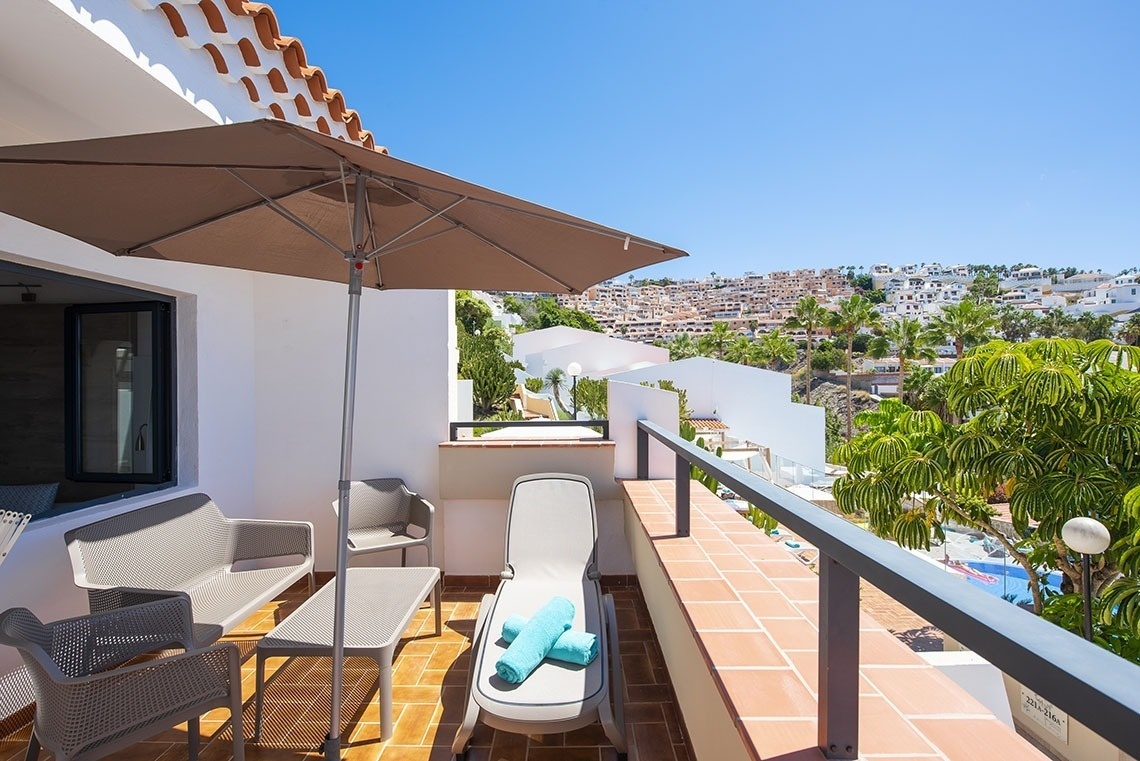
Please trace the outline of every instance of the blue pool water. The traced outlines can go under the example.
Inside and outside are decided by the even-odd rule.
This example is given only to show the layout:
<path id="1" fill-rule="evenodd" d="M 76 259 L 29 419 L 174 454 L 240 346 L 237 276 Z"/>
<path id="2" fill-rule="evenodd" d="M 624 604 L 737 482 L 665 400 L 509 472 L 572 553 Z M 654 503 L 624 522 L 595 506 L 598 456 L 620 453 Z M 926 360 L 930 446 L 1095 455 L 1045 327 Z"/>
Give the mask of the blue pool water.
<path id="1" fill-rule="evenodd" d="M 1017 603 L 1030 602 L 1032 598 L 1028 588 L 1028 575 L 1021 566 L 1011 562 L 1005 564 L 986 561 L 967 561 L 966 565 L 973 569 L 996 578 L 993 582 L 966 576 L 969 583 L 989 593 L 999 597 L 1009 594 L 1018 594 Z M 1059 592 L 1062 576 L 1060 572 L 1053 571 L 1047 576 L 1047 587 Z"/>

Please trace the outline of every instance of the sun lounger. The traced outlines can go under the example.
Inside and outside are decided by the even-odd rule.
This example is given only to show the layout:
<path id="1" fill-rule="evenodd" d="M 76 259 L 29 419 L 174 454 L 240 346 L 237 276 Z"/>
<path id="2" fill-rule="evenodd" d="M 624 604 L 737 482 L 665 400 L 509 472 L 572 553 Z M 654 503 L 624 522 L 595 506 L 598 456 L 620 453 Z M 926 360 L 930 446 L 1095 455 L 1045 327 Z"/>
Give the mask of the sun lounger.
<path id="1" fill-rule="evenodd" d="M 622 759 L 627 752 L 622 701 L 622 682 L 613 596 L 601 594 L 596 560 L 597 522 L 592 487 L 588 479 L 568 474 L 537 474 L 519 478 L 513 485 L 507 520 L 506 563 L 496 594 L 484 596 L 476 621 L 464 717 L 453 742 L 452 752 L 463 759 L 477 720 L 499 730 L 527 735 L 567 732 L 599 721 Z M 512 615 L 531 617 L 555 596 L 567 597 L 574 606 L 573 630 L 595 633 L 598 638 L 599 656 L 586 666 L 571 665 L 547 658 L 519 685 L 508 684 L 497 675 L 495 665 L 508 646 L 501 636 L 503 625 Z"/>

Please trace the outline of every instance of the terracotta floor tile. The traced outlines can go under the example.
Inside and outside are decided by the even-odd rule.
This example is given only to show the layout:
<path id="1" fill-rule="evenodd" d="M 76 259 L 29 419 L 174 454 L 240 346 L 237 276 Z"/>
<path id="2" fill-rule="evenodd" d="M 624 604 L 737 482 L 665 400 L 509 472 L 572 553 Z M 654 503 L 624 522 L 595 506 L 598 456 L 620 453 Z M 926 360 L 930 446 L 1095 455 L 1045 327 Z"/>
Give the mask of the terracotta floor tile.
<path id="1" fill-rule="evenodd" d="M 860 663 L 864 665 L 926 665 L 922 659 L 887 631 L 861 631 L 859 647 L 860 655 Z"/>
<path id="2" fill-rule="evenodd" d="M 652 703 L 627 703 L 625 706 L 625 720 L 627 724 L 642 723 L 663 723 L 665 719 L 660 703 L 654 702 Z"/>
<path id="3" fill-rule="evenodd" d="M 778 758 L 782 761 L 820 761 L 824 756 L 817 746 L 817 722 L 814 718 L 795 720 L 745 720 L 743 724 L 746 733 L 756 748 L 758 755 L 762 758 Z"/>
<path id="4" fill-rule="evenodd" d="M 895 709 L 883 698 L 867 696 L 861 696 L 859 700 L 859 749 L 862 754 L 927 754 L 935 751 Z M 951 753 L 947 757 L 960 761 L 960 757 Z M 991 759 L 1006 757 L 996 754 L 987 757 Z"/>
<path id="5" fill-rule="evenodd" d="M 728 694 L 739 716 L 743 718 L 803 718 L 816 716 L 818 704 L 791 668 L 783 669 L 756 669 L 722 670 L 715 672 Z"/>
<path id="6" fill-rule="evenodd" d="M 992 715 L 981 703 L 956 686 L 950 679 L 933 667 L 923 665 L 912 668 L 861 668 L 862 674 L 905 716 L 960 714 L 986 716 Z"/>
<path id="7" fill-rule="evenodd" d="M 1020 761 L 1024 759 L 1045 759 L 1043 755 L 1013 731 L 997 720 L 992 719 L 915 719 L 913 723 L 946 757 L 958 761 L 989 761 L 996 758 L 1005 761 Z"/>
<path id="8" fill-rule="evenodd" d="M 733 632 L 701 631 L 699 638 L 711 662 L 718 667 L 762 667 L 773 666 L 784 667 L 788 664 L 769 636 L 762 632 Z"/>
<path id="9" fill-rule="evenodd" d="M 715 539 L 701 540 L 700 546 L 709 556 L 730 555 L 740 555 L 740 550 L 733 542 L 720 538 Z M 714 562 L 719 562 L 719 558 L 713 558 Z M 718 537 L 724 536 L 718 533 Z"/>
<path id="10" fill-rule="evenodd" d="M 688 561 L 707 560 L 706 552 L 696 545 L 689 545 L 679 546 L 662 546 L 657 549 L 658 553 L 662 560 L 690 560 Z"/>
<path id="11" fill-rule="evenodd" d="M 499 731 L 496 731 L 491 748 L 490 757 L 496 761 L 526 761 L 528 743 L 528 739 L 525 735 L 521 735 Z"/>
<path id="12" fill-rule="evenodd" d="M 692 602 L 684 604 L 684 609 L 691 621 L 694 628 L 699 632 L 714 630 L 737 630 L 760 629 L 745 604 L 737 602 Z"/>
<path id="13" fill-rule="evenodd" d="M 652 666 L 646 653 L 645 652 L 621 656 L 623 674 L 627 684 L 632 685 L 654 684 L 657 680 L 655 679 Z"/>
<path id="14" fill-rule="evenodd" d="M 740 592 L 740 597 L 752 613 L 765 625 L 769 619 L 778 618 L 789 618 L 803 620 L 804 617 L 800 610 L 791 603 L 779 592 Z"/>
<path id="15" fill-rule="evenodd" d="M 663 722 L 659 724 L 633 724 L 633 738 L 637 748 L 637 758 L 642 761 L 673 761 L 675 757 L 667 726 Z"/>
<path id="16" fill-rule="evenodd" d="M 818 602 L 819 584 L 818 578 L 802 579 L 791 579 L 773 578 L 772 582 L 775 587 L 793 601 Z"/>
<path id="17" fill-rule="evenodd" d="M 527 761 L 599 761 L 599 748 L 595 747 L 536 747 L 532 745 L 527 754 Z"/>
<path id="18" fill-rule="evenodd" d="M 763 620 L 763 626 L 781 650 L 818 650 L 818 631 L 805 619 L 778 619 L 773 618 Z"/>
<path id="19" fill-rule="evenodd" d="M 665 565 L 671 578 L 676 579 L 717 579 L 721 577 L 717 568 L 713 563 L 706 561 L 665 561 Z"/>
<path id="20" fill-rule="evenodd" d="M 776 589 L 767 578 L 753 569 L 752 571 L 724 571 L 723 578 L 738 592 L 756 591 L 763 592 L 772 592 Z"/>

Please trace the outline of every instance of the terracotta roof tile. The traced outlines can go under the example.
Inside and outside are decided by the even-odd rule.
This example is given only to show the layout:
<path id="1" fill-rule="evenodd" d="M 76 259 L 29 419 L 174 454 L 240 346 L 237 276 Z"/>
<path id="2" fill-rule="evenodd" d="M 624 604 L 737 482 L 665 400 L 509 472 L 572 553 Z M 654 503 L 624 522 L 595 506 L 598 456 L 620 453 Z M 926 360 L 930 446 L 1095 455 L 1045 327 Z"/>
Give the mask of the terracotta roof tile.
<path id="1" fill-rule="evenodd" d="M 241 0 L 132 0 L 142 10 L 162 13 L 175 36 L 184 47 L 210 57 L 212 66 L 222 78 L 235 84 L 242 84 L 251 103 L 272 117 L 293 122 L 386 153 L 386 148 L 376 146 L 372 133 L 363 128 L 359 114 L 347 106 L 340 91 L 330 88 L 323 70 L 309 63 L 302 43 L 296 38 L 281 35 L 277 16 L 269 5 Z"/>
<path id="2" fill-rule="evenodd" d="M 699 431 L 725 431 L 730 428 L 719 419 L 711 418 L 691 418 L 686 421 L 691 424 Z"/>

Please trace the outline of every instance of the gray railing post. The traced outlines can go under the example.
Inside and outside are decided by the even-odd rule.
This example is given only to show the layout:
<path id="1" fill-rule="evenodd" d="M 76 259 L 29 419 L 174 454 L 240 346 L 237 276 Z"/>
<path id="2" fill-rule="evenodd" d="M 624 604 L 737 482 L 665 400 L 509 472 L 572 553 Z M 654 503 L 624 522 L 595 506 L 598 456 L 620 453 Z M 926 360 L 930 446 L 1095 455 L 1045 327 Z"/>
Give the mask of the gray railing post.
<path id="1" fill-rule="evenodd" d="M 858 754 L 859 630 L 859 576 L 822 553 L 819 558 L 819 662 L 818 743 L 825 756 L 830 759 L 856 759 Z"/>
<path id="2" fill-rule="evenodd" d="M 676 536 L 690 536 L 690 464 L 684 456 L 677 454 L 676 459 L 676 482 L 675 487 L 676 497 L 675 501 L 676 515 Z"/>
<path id="3" fill-rule="evenodd" d="M 637 452 L 637 479 L 646 481 L 649 477 L 649 433 L 638 425 L 637 430 L 636 444 Z"/>

